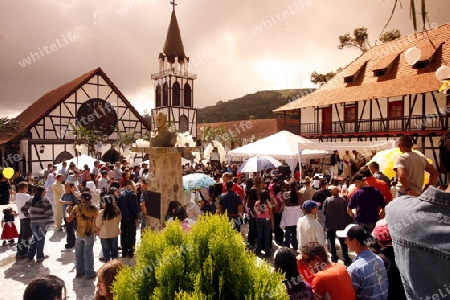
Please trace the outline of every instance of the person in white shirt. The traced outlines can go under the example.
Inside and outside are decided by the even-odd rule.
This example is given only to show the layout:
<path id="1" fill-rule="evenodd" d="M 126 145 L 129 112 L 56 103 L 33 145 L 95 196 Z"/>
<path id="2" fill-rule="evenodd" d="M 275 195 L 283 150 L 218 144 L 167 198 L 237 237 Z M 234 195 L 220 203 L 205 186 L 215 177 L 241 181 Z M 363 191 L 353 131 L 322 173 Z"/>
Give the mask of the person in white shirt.
<path id="1" fill-rule="evenodd" d="M 29 243 L 28 240 L 32 237 L 31 224 L 30 218 L 25 217 L 25 216 L 21 211 L 22 206 L 29 200 L 33 197 L 28 194 L 28 186 L 27 182 L 19 182 L 18 187 L 18 191 L 16 195 L 16 206 L 19 213 L 20 225 L 20 231 L 18 240 L 17 245 L 17 251 L 16 258 L 27 258 L 28 248 Z"/>
<path id="2" fill-rule="evenodd" d="M 303 203 L 302 207 L 305 214 L 304 216 L 299 218 L 297 224 L 297 236 L 299 248 L 304 245 L 310 242 L 318 242 L 326 248 L 327 246 L 323 226 L 319 222 L 317 218 L 319 207 L 316 201 L 308 200 Z"/>
<path id="3" fill-rule="evenodd" d="M 59 170 L 58 173 L 59 174 L 63 175 L 65 181 L 67 179 L 68 175 L 67 163 L 63 161 L 62 166 Z"/>
<path id="4" fill-rule="evenodd" d="M 110 183 L 109 185 L 108 176 L 108 171 L 106 170 L 102 170 L 101 173 L 102 177 L 98 180 L 98 184 L 97 186 L 100 191 L 105 194 L 109 191 Z"/>

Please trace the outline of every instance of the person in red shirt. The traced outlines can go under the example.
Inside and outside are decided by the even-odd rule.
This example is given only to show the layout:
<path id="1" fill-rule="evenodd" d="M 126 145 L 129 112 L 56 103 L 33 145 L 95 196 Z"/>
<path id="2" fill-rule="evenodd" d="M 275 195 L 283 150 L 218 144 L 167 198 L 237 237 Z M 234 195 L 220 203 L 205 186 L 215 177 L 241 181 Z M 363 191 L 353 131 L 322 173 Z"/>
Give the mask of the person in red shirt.
<path id="1" fill-rule="evenodd" d="M 338 300 L 356 300 L 356 295 L 353 287 L 352 280 L 345 266 L 337 263 L 331 263 L 329 262 L 326 249 L 319 242 L 309 242 L 301 247 L 302 260 L 311 270 L 314 274 L 311 284 L 315 299 L 324 299 L 327 294 L 329 299 Z"/>
<path id="2" fill-rule="evenodd" d="M 363 167 L 360 169 L 360 173 L 362 173 L 366 178 L 365 180 L 369 186 L 372 186 L 380 191 L 382 194 L 386 203 L 389 203 L 393 198 L 392 194 L 388 185 L 383 180 L 377 179 L 373 176 L 369 168 L 367 167 Z"/>
<path id="3" fill-rule="evenodd" d="M 245 201 L 245 193 L 243 188 L 241 187 L 233 180 L 234 184 L 233 185 L 233 192 L 237 194 L 241 198 L 243 205 Z M 222 188 L 222 193 L 224 193 L 227 191 L 226 184 L 229 180 L 232 180 L 232 176 L 230 172 L 224 172 L 222 176 L 223 187 Z"/>

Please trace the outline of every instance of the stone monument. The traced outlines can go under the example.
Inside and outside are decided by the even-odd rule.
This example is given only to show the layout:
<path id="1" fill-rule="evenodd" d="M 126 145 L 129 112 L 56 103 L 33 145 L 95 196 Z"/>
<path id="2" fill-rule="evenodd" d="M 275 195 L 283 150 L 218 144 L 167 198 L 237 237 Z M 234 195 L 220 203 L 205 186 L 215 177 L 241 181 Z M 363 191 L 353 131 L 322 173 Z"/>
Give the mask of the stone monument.
<path id="1" fill-rule="evenodd" d="M 147 178 L 149 179 L 149 187 L 147 193 L 148 202 L 149 204 L 147 208 L 149 212 L 147 218 L 147 227 L 153 230 L 159 230 L 163 227 L 169 203 L 174 200 L 184 203 L 184 198 L 182 176 L 181 159 L 182 153 L 188 150 L 184 147 L 175 147 L 176 138 L 176 134 L 168 130 L 167 125 L 167 117 L 164 113 L 159 113 L 156 118 L 157 131 L 155 137 L 150 139 L 150 147 L 133 147 L 130 151 L 148 153 L 150 157 L 149 162 L 149 174 Z M 193 148 L 188 148 L 191 152 Z"/>

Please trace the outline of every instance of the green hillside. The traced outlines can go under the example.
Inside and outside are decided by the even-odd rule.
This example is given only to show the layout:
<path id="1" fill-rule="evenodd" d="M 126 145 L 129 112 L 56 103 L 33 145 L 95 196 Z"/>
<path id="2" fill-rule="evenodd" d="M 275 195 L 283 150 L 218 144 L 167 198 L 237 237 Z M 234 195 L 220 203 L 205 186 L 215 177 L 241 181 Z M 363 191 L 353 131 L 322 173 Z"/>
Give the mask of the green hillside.
<path id="1" fill-rule="evenodd" d="M 276 114 L 271 111 L 285 104 L 313 91 L 313 89 L 289 89 L 286 90 L 259 91 L 253 94 L 248 94 L 240 98 L 230 100 L 226 102 L 222 101 L 218 101 L 215 106 L 210 106 L 203 108 L 197 110 L 197 122 L 199 123 L 222 122 L 240 120 L 247 120 L 252 116 L 256 119 L 267 119 L 276 118 Z"/>

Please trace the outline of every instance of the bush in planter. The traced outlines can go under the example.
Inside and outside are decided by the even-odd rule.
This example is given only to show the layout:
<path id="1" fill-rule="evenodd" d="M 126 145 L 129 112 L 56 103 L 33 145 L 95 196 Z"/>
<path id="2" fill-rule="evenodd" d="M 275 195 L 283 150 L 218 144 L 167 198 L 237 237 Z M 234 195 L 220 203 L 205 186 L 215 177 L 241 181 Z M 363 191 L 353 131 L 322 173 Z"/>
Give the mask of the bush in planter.
<path id="1" fill-rule="evenodd" d="M 270 266 L 265 262 L 258 262 L 255 255 L 245 250 L 245 246 L 242 236 L 233 230 L 226 216 L 213 215 L 200 218 L 187 234 L 183 232 L 178 222 L 170 222 L 162 232 L 145 231 L 136 254 L 136 264 L 133 268 L 125 267 L 118 274 L 113 288 L 114 292 L 114 299 L 196 299 L 289 299 L 282 282 L 284 278 L 283 274 L 272 271 Z"/>

